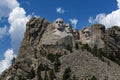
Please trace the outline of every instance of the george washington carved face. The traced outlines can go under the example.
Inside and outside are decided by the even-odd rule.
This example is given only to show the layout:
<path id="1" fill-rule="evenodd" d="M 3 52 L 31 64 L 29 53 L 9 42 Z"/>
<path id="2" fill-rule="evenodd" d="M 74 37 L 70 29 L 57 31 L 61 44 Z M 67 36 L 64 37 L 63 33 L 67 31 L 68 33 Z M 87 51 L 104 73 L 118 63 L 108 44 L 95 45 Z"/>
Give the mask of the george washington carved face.
<path id="1" fill-rule="evenodd" d="M 59 29 L 62 29 L 64 25 L 64 21 L 60 18 L 59 18 L 54 21 L 55 27 L 55 28 Z"/>

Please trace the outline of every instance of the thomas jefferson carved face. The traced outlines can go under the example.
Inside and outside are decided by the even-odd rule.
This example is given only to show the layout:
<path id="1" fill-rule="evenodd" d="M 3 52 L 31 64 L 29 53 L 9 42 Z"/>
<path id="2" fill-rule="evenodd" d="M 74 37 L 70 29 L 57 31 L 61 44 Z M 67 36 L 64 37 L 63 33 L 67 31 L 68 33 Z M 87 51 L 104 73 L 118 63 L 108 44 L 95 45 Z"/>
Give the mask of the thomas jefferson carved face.
<path id="1" fill-rule="evenodd" d="M 67 33 L 71 32 L 71 25 L 67 23 L 66 25 L 65 23 L 65 30 Z"/>

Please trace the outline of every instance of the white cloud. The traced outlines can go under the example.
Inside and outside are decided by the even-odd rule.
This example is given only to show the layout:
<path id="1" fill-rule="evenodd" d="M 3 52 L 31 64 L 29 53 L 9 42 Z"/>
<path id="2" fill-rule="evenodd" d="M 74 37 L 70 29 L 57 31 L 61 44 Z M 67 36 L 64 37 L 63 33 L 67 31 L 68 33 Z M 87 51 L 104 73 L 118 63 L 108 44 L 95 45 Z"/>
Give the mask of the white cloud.
<path id="1" fill-rule="evenodd" d="M 0 18 L 3 17 L 8 17 L 8 21 L 10 25 L 10 28 L 9 33 L 11 38 L 11 42 L 13 49 L 15 52 L 16 54 L 17 52 L 19 47 L 24 34 L 25 28 L 27 27 L 25 27 L 27 20 L 28 22 L 28 16 L 27 18 L 26 13 L 24 9 L 19 6 L 20 4 L 16 1 L 18 0 L 0 0 Z M 1 39 L 4 34 L 5 36 L 5 30 L 4 33 L 2 33 L 3 31 L 0 33 Z"/>
<path id="2" fill-rule="evenodd" d="M 29 17 L 26 17 L 26 13 L 24 9 L 19 7 L 16 7 L 16 8 L 12 10 L 12 11 L 9 15 L 9 16 L 8 20 L 11 26 L 10 27 L 9 34 L 10 32 L 11 42 L 12 46 L 15 52 L 17 52 L 21 42 L 23 38 L 26 27 L 26 24 L 29 19 Z"/>
<path id="3" fill-rule="evenodd" d="M 19 3 L 15 0 L 0 0 L 0 18 L 3 17 L 8 17 L 9 14 L 12 10 L 13 9 L 18 6 L 19 6 Z"/>
<path id="4" fill-rule="evenodd" d="M 112 26 L 117 26 L 115 25 L 120 26 L 120 0 L 117 0 L 118 4 L 118 9 L 114 11 L 112 11 L 112 12 L 108 14 L 102 13 L 97 15 L 95 18 L 91 17 L 90 17 L 88 21 L 90 22 L 88 23 L 99 23 L 103 24 L 108 28 Z"/>
<path id="5" fill-rule="evenodd" d="M 8 17 L 8 21 L 10 25 L 10 30 L 9 31 L 11 39 L 11 43 L 14 51 L 15 51 L 16 54 L 17 52 L 19 47 L 22 39 L 24 35 L 26 23 L 28 20 L 28 16 L 26 16 L 26 13 L 24 9 L 19 6 L 20 4 L 16 1 L 18 0 L 0 0 L 0 18 L 3 17 Z M 3 32 L 4 31 L 0 32 L 0 37 L 1 39 L 4 34 L 5 36 L 5 30 L 3 34 Z"/>
<path id="6" fill-rule="evenodd" d="M 0 67 L 0 72 L 2 72 L 2 71 L 10 66 L 10 62 L 14 55 L 13 52 L 14 50 L 14 53 L 17 53 L 21 42 L 23 38 L 26 27 L 26 22 L 29 20 L 30 16 L 26 16 L 26 12 L 25 12 L 24 8 L 22 8 L 20 7 L 18 2 L 16 1 L 18 0 L 0 0 L 1 4 L 0 2 L 0 18 L 2 17 L 6 17 L 6 16 L 8 17 L 8 21 L 10 25 L 9 33 L 10 35 L 12 47 L 12 49 L 9 49 L 6 51 L 4 57 L 5 55 L 5 59 L 1 61 L 0 60 L 0 65 L 1 69 Z M 3 36 L 3 33 L 0 33 L 1 37 Z M 5 30 L 6 32 L 6 29 Z"/>
<path id="7" fill-rule="evenodd" d="M 88 21 L 90 22 L 88 23 L 97 23 L 97 22 L 102 20 L 105 16 L 105 14 L 103 13 L 99 14 L 98 14 L 94 20 L 93 17 L 90 17 Z"/>
<path id="8" fill-rule="evenodd" d="M 11 65 L 11 60 L 14 58 L 12 57 L 16 57 L 15 53 L 14 55 L 13 52 L 14 54 L 13 49 L 9 49 L 7 50 L 6 51 L 4 54 L 5 59 L 0 61 L 0 73 L 1 73 Z"/>
<path id="9" fill-rule="evenodd" d="M 78 22 L 78 19 L 72 18 L 74 19 L 71 19 L 69 20 L 73 26 L 75 29 Z"/>
<path id="10" fill-rule="evenodd" d="M 7 33 L 7 26 L 0 28 L 0 41 Z"/>
<path id="11" fill-rule="evenodd" d="M 119 9 L 120 7 L 120 0 L 117 0 L 117 3 Z"/>
<path id="12" fill-rule="evenodd" d="M 56 12 L 62 14 L 66 11 L 64 9 L 59 7 L 60 8 L 56 8 Z"/>

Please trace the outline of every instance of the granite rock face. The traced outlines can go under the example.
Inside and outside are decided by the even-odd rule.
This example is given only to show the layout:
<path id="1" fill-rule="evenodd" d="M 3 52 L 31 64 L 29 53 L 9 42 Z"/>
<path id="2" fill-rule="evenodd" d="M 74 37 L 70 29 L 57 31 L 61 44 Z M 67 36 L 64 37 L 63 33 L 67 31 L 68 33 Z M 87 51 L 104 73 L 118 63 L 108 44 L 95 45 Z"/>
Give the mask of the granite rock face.
<path id="1" fill-rule="evenodd" d="M 52 23 L 51 23 L 43 18 L 36 18 L 34 17 L 30 19 L 30 20 L 26 25 L 26 31 L 22 42 L 20 47 L 18 56 L 14 64 L 7 70 L 1 75 L 0 80 L 4 80 L 2 79 L 8 80 L 14 78 L 14 80 L 38 80 L 36 76 L 38 67 L 41 63 L 46 64 L 50 67 L 53 67 L 52 63 L 47 59 L 41 56 L 45 56 L 49 54 L 49 53 L 56 54 L 64 54 L 64 49 L 72 49 L 73 47 L 74 39 L 72 31 L 72 27 L 68 23 L 64 23 L 62 19 L 58 18 L 57 20 Z M 6 73 L 7 72 L 9 73 Z"/>
<path id="2" fill-rule="evenodd" d="M 101 24 L 95 24 L 90 27 L 86 28 L 85 28 L 81 31 L 80 32 L 80 42 L 83 44 L 89 44 L 89 46 L 93 47 L 95 45 L 99 48 L 103 48 L 105 45 L 104 40 L 103 42 L 105 31 L 105 26 Z"/>
<path id="3" fill-rule="evenodd" d="M 23 40 L 20 47 L 18 56 L 13 64 L 0 75 L 0 80 L 45 80 L 43 79 L 54 80 L 63 80 L 63 76 L 64 72 L 67 67 L 70 67 L 71 71 L 68 80 L 74 80 L 73 78 L 74 74 L 78 80 L 90 80 L 93 76 L 98 80 L 119 80 L 120 78 L 120 68 L 119 64 L 120 60 L 120 27 L 116 26 L 113 27 L 105 30 L 105 26 L 101 24 L 95 24 L 89 27 L 84 28 L 80 31 L 76 29 L 72 29 L 72 27 L 70 24 L 66 23 L 60 18 L 57 19 L 52 23 L 43 18 L 36 18 L 34 17 L 30 19 L 30 20 L 26 25 L 26 32 L 25 32 Z M 104 53 L 105 54 L 101 53 L 103 55 L 102 58 L 94 55 L 89 51 L 87 51 L 87 49 L 82 48 L 83 44 L 88 44 L 91 49 L 96 45 L 98 49 L 102 49 Z M 52 75 L 52 79 L 51 78 L 51 73 Z M 95 53 L 98 54 L 98 52 Z"/>
<path id="4" fill-rule="evenodd" d="M 105 32 L 106 34 L 105 35 L 105 39 L 104 40 L 106 44 L 105 45 L 104 51 L 111 56 L 115 56 L 114 57 L 116 61 L 118 60 L 120 60 L 120 27 L 118 26 L 113 26 L 113 27 L 106 30 Z M 118 62 L 120 63 L 119 61 Z"/>
<path id="5" fill-rule="evenodd" d="M 119 61 L 120 59 L 120 27 L 118 26 L 114 26 L 105 30 L 105 26 L 101 24 L 95 24 L 89 27 L 84 28 L 81 32 L 80 30 L 80 42 L 83 44 L 87 44 L 92 48 L 96 45 L 99 50 L 99 48 L 104 49 L 102 50 L 106 53 L 105 56 L 107 57 L 111 57 L 112 60 L 117 61 L 117 63 L 120 63 Z"/>

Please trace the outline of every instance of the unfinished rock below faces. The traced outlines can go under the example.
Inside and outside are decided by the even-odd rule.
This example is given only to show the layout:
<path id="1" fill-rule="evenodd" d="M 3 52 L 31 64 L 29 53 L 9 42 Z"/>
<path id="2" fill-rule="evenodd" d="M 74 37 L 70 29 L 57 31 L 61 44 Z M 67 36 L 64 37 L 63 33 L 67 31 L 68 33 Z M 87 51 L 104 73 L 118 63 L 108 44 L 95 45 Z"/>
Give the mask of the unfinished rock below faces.
<path id="1" fill-rule="evenodd" d="M 80 30 L 80 42 L 83 44 L 87 44 L 91 47 L 94 47 L 95 44 L 98 48 L 103 48 L 105 45 L 104 40 L 103 42 L 105 31 L 105 26 L 101 24 L 95 24 L 90 27 L 88 27 L 84 28 L 81 32 Z"/>

